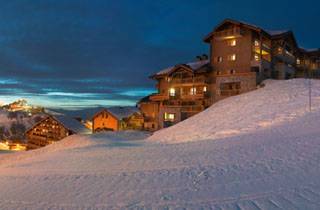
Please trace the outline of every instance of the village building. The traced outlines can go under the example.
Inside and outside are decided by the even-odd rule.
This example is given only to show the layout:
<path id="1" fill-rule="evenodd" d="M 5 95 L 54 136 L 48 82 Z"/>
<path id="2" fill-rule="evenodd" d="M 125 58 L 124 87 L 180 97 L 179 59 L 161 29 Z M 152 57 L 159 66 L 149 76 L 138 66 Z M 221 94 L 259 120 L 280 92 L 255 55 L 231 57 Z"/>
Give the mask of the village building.
<path id="1" fill-rule="evenodd" d="M 61 140 L 71 135 L 76 134 L 89 134 L 90 130 L 86 128 L 86 127 L 76 120 L 62 115 L 50 115 L 44 119 L 40 121 L 31 128 L 26 132 L 27 144 L 27 150 L 37 149 L 48 145 Z"/>
<path id="2" fill-rule="evenodd" d="M 101 110 L 94 115 L 92 119 L 92 132 L 94 133 L 104 131 L 116 131 L 134 129 L 142 129 L 143 125 L 144 119 L 140 112 L 137 108 L 129 107 L 113 107 L 106 109 L 106 108 Z"/>
<path id="3" fill-rule="evenodd" d="M 269 78 L 278 79 L 288 79 L 298 77 L 304 77 L 308 75 L 315 78 L 320 76 L 320 49 L 308 50 L 300 49 L 292 31 L 270 31 L 254 25 L 230 19 L 227 19 L 222 22 L 210 33 L 204 38 L 204 42 L 210 45 L 209 57 L 205 56 L 198 56 L 198 61 L 185 64 L 179 64 L 162 70 L 150 77 L 157 82 L 156 88 L 159 91 L 144 98 L 138 102 L 138 106 L 145 118 L 144 127 L 150 130 L 155 130 L 167 127 L 184 120 L 202 111 L 214 103 L 227 97 L 247 92 L 255 89 L 264 80 Z"/>

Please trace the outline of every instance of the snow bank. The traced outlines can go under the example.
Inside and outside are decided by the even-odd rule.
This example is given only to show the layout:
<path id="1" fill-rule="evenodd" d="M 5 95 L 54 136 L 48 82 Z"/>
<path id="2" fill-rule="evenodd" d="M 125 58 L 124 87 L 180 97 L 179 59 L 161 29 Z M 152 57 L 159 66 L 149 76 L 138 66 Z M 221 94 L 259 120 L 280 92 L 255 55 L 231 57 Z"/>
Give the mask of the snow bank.
<path id="1" fill-rule="evenodd" d="M 195 141 L 207 139 L 216 139 L 245 134 L 254 131 L 281 124 L 302 116 L 309 112 L 309 81 L 305 79 L 292 79 L 294 80 L 279 81 L 269 80 L 265 81 L 265 87 L 248 93 L 228 98 L 213 105 L 206 110 L 174 126 L 159 131 L 149 138 L 150 140 L 169 143 L 174 143 L 190 141 Z M 319 110 L 320 106 L 320 80 L 312 80 L 312 107 L 313 111 Z"/>

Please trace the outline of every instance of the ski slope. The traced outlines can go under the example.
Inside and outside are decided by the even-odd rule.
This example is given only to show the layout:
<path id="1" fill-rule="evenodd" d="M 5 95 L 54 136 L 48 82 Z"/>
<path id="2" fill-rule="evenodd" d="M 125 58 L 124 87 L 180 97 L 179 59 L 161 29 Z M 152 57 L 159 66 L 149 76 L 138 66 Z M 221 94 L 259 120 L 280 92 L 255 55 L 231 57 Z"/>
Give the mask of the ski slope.
<path id="1" fill-rule="evenodd" d="M 268 210 L 273 209 L 320 209 L 320 128 L 320 112 L 316 103 L 316 95 L 314 95 L 315 104 L 312 112 L 302 111 L 302 105 L 306 100 L 301 96 L 290 96 L 299 81 L 293 81 L 287 88 L 288 102 L 285 116 L 292 117 L 278 119 L 265 126 L 261 126 L 246 132 L 218 137 L 213 135 L 212 139 L 198 138 L 189 138 L 187 142 L 179 141 L 174 144 L 166 144 L 167 138 L 162 141 L 152 140 L 148 133 L 134 132 L 125 132 L 101 134 L 88 136 L 71 136 L 62 141 L 39 150 L 9 154 L 0 154 L 0 210 L 23 209 L 48 209 L 52 210 L 61 209 L 204 209 Z M 277 107 L 282 107 L 281 104 L 269 103 L 272 116 L 279 116 Z M 249 92 L 241 96 L 230 98 L 230 102 L 235 104 L 232 100 L 240 101 L 250 96 Z M 301 99 L 301 114 L 291 107 L 297 108 Z M 211 124 L 215 124 L 215 117 L 211 116 Z M 271 81 L 269 87 L 279 85 Z M 202 135 L 206 138 L 212 134 Z M 263 117 L 257 117 L 259 122 Z M 185 121 L 193 120 L 198 116 Z M 261 89 L 254 92 L 264 91 Z"/>

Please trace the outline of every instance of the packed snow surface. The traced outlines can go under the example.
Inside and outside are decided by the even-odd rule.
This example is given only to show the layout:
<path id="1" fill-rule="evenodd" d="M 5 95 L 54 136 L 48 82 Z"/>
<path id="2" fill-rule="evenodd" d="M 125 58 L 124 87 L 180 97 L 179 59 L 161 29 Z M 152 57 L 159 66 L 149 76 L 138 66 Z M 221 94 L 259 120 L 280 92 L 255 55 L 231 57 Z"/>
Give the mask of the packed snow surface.
<path id="1" fill-rule="evenodd" d="M 23 209 L 48 209 L 52 210 L 95 209 L 217 209 L 221 210 L 232 209 L 242 210 L 299 209 L 320 209 L 320 128 L 320 111 L 316 102 L 316 87 L 314 91 L 315 104 L 312 112 L 306 112 L 306 98 L 295 88 L 300 87 L 300 91 L 306 93 L 304 80 L 281 83 L 269 81 L 265 89 L 254 91 L 264 93 L 267 98 L 265 102 L 272 106 L 267 113 L 261 109 L 267 106 L 261 101 L 259 110 L 249 103 L 248 107 L 258 110 L 255 114 L 258 121 L 262 120 L 261 111 L 267 119 L 271 114 L 276 121 L 265 126 L 230 136 L 225 135 L 219 139 L 212 134 L 212 139 L 198 141 L 194 138 L 190 138 L 187 143 L 169 144 L 148 140 L 149 133 L 137 132 L 125 132 L 100 134 L 89 136 L 71 136 L 57 143 L 38 150 L 0 155 L 0 210 Z M 253 92 L 228 100 L 236 107 L 236 101 L 243 106 L 241 98 L 250 98 L 252 93 L 259 100 L 263 99 Z M 277 101 L 265 92 L 272 91 L 272 86 L 283 87 L 272 97 L 278 97 L 286 106 L 280 103 L 273 105 Z M 207 115 L 203 115 L 203 120 L 208 122 L 207 126 L 215 123 L 215 114 L 208 111 Z M 249 111 L 239 111 L 234 113 L 240 119 L 247 120 L 246 115 Z M 281 110 L 287 110 L 284 116 L 281 120 L 277 117 Z M 285 100 L 282 96 L 286 95 L 294 98 Z M 193 120 L 200 115 L 185 121 L 185 123 Z M 222 101 L 219 106 L 228 104 Z M 290 111 L 297 114 L 290 116 Z M 206 116 L 211 117 L 211 124 Z M 297 107 L 301 111 L 294 111 Z M 224 119 L 220 119 L 228 126 Z M 248 116 L 253 120 L 256 118 Z"/>
<path id="2" fill-rule="evenodd" d="M 170 143 L 205 140 L 206 139 L 218 139 L 226 137 L 242 135 L 248 133 L 289 122 L 304 115 L 309 112 L 309 81 L 305 79 L 284 80 L 286 81 L 275 80 L 269 80 L 265 81 L 265 87 L 259 89 L 251 92 L 226 99 L 214 104 L 206 110 L 174 126 L 159 131 L 149 138 L 151 140 Z M 312 110 L 317 112 L 320 107 L 320 80 L 311 80 Z"/>

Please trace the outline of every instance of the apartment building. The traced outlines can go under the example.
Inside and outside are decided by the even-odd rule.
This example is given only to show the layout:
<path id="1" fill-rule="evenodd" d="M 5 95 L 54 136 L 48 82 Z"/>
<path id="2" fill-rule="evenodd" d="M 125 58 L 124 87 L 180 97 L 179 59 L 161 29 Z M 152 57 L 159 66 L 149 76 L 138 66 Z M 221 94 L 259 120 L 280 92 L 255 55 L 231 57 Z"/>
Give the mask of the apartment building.
<path id="1" fill-rule="evenodd" d="M 320 49 L 308 50 L 299 47 L 292 31 L 270 31 L 254 25 L 234 20 L 226 19 L 216 27 L 204 38 L 204 42 L 210 44 L 209 58 L 205 55 L 198 57 L 198 61 L 185 64 L 179 64 L 161 71 L 151 76 L 157 83 L 156 85 L 158 92 L 149 96 L 137 103 L 141 111 L 148 120 L 144 127 L 150 130 L 155 130 L 170 126 L 202 111 L 217 101 L 227 97 L 247 92 L 253 90 L 265 79 L 271 78 L 278 79 L 288 79 L 296 77 L 304 77 L 307 75 L 314 77 L 319 77 L 320 67 Z"/>

